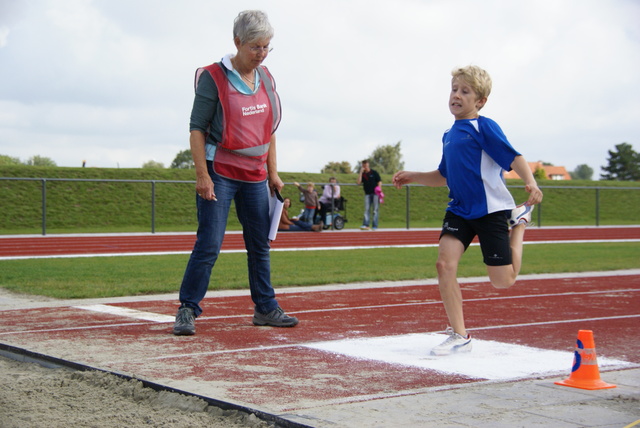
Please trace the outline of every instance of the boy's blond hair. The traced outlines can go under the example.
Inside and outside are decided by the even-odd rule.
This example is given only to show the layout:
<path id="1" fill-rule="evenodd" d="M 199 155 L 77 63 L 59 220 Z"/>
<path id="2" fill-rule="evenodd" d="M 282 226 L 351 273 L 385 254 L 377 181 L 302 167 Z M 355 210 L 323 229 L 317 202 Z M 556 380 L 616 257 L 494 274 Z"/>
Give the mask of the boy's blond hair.
<path id="1" fill-rule="evenodd" d="M 477 66 L 469 65 L 469 66 L 458 68 L 452 70 L 452 79 L 459 78 L 465 81 L 470 86 L 471 86 L 479 99 L 488 98 L 492 88 L 492 80 L 488 73 L 483 69 Z"/>
<path id="2" fill-rule="evenodd" d="M 313 182 L 308 182 L 307 185 L 307 187 L 310 187 L 315 188 L 315 186 Z"/>

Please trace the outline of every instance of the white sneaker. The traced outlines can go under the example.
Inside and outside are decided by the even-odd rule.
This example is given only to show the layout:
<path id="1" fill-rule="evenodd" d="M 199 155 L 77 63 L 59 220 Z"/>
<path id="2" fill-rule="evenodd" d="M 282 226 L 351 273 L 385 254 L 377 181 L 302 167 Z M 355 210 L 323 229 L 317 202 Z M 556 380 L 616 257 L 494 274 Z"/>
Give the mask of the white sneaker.
<path id="1" fill-rule="evenodd" d="M 526 226 L 531 222 L 532 216 L 532 212 L 535 206 L 531 205 L 522 204 L 517 206 L 511 212 L 511 216 L 509 220 L 509 225 L 511 228 L 517 225 L 522 224 Z"/>
<path id="2" fill-rule="evenodd" d="M 453 353 L 468 352 L 472 350 L 471 336 L 469 334 L 466 338 L 457 333 L 449 326 L 444 332 L 450 336 L 442 343 L 431 350 L 431 355 L 438 356 L 445 356 Z"/>

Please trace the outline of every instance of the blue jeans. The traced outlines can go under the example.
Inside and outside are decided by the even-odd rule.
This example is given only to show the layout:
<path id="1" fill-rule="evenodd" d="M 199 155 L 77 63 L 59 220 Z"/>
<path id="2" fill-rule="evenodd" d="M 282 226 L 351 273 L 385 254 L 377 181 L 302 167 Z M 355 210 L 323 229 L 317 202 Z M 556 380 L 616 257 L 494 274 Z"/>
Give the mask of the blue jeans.
<path id="1" fill-rule="evenodd" d="M 270 246 L 268 236 L 270 225 L 269 216 L 268 189 L 265 182 L 249 183 L 227 179 L 214 173 L 209 162 L 210 175 L 214 184 L 214 192 L 218 201 L 208 201 L 196 195 L 198 226 L 196 243 L 189 259 L 180 289 L 179 298 L 182 305 L 193 308 L 197 317 L 203 312 L 199 304 L 207 292 L 212 270 L 219 255 L 224 236 L 232 200 L 234 199 L 238 218 L 243 228 L 243 236 L 247 252 L 249 285 L 252 299 L 258 312 L 267 314 L 278 307 L 270 277 Z M 225 278 L 219 278 L 221 282 Z"/>
<path id="2" fill-rule="evenodd" d="M 369 227 L 370 223 L 370 211 L 373 210 L 373 221 L 371 227 L 376 228 L 378 227 L 379 213 L 379 197 L 375 194 L 365 194 L 364 203 L 364 213 L 363 226 Z"/>
<path id="3" fill-rule="evenodd" d="M 304 209 L 303 216 L 304 220 L 303 221 L 313 225 L 314 222 L 315 212 L 315 208 L 309 208 L 305 207 Z"/>
<path id="4" fill-rule="evenodd" d="M 297 220 L 293 220 L 291 221 L 295 224 L 290 225 L 288 231 L 312 231 L 312 225 L 309 223 L 302 221 Z"/>

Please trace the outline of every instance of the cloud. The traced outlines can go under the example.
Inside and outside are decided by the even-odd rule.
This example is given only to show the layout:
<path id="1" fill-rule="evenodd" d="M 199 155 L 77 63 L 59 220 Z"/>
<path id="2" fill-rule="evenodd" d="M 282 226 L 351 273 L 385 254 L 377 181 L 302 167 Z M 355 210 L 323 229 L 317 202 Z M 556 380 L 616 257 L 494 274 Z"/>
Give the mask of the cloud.
<path id="1" fill-rule="evenodd" d="M 605 4 L 595 0 L 525 3 L 502 0 L 486 0 L 480 8 L 473 0 L 328 1 L 309 3 L 286 0 L 268 0 L 258 6 L 267 11 L 276 33 L 272 43 L 275 49 L 265 63 L 274 74 L 283 104 L 283 120 L 278 131 L 279 166 L 281 170 L 317 172 L 329 161 L 356 161 L 368 156 L 377 146 L 401 142 L 406 169 L 434 170 L 441 156 L 440 137 L 453 121 L 447 107 L 451 68 L 472 63 L 488 69 L 495 83 L 484 114 L 498 121 L 511 141 L 531 161 L 541 160 L 572 169 L 585 162 L 597 172 L 606 163 L 607 151 L 625 141 L 640 151 L 639 90 L 634 81 L 640 70 L 640 31 L 637 26 L 640 4 L 631 0 L 616 0 Z M 85 158 L 91 166 L 139 167 L 150 158 L 169 165 L 178 152 L 188 147 L 188 122 L 193 96 L 194 69 L 213 62 L 235 50 L 231 38 L 232 23 L 239 10 L 256 7 L 252 1 L 218 4 L 209 1 L 125 0 L 35 0 L 0 4 L 0 107 L 0 153 L 23 159 L 36 155 L 51 157 L 61 166 L 76 166 Z"/>

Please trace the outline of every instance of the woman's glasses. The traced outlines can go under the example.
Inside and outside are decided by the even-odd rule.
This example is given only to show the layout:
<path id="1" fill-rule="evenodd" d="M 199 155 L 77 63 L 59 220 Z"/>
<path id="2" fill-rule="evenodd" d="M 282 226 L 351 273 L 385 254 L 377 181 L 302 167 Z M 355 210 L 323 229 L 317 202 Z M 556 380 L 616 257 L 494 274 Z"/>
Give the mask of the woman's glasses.
<path id="1" fill-rule="evenodd" d="M 273 47 L 271 47 L 268 45 L 264 46 L 250 46 L 249 49 L 250 49 L 252 53 L 258 53 L 262 52 L 266 54 L 271 52 L 273 49 Z"/>

